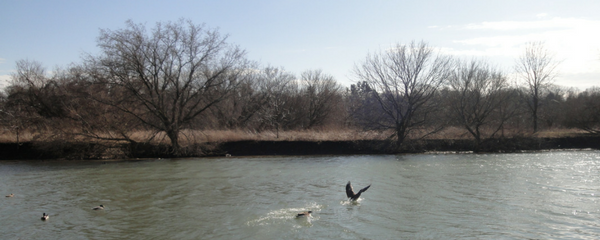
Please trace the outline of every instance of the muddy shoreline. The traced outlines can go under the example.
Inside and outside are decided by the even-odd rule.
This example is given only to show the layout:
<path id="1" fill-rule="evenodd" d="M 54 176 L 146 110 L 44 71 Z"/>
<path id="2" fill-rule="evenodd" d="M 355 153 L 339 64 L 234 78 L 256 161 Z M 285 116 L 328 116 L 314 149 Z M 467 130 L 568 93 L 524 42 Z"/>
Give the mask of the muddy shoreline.
<path id="1" fill-rule="evenodd" d="M 408 140 L 400 148 L 396 147 L 393 141 L 377 140 L 343 141 L 240 141 L 204 144 L 184 147 L 180 157 L 202 157 L 231 155 L 236 156 L 279 155 L 335 155 L 419 153 L 436 151 L 441 152 L 514 152 L 559 149 L 600 149 L 600 136 L 580 136 L 576 137 L 546 138 L 520 137 L 516 138 L 488 139 L 477 146 L 473 140 L 454 140 L 450 139 L 434 140 Z M 88 142 L 72 142 L 56 141 L 47 142 L 0 143 L 0 160 L 49 159 L 121 159 L 144 158 L 165 158 L 174 157 L 167 145 L 137 143 L 103 144 Z"/>

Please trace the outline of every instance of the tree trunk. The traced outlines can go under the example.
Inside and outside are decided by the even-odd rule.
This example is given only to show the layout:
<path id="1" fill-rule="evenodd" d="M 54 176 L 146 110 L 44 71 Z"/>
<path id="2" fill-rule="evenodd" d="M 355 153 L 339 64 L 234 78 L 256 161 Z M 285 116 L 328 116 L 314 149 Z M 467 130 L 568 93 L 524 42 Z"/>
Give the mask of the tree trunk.
<path id="1" fill-rule="evenodd" d="M 397 143 L 396 141 L 397 147 L 400 147 L 402 144 L 405 138 L 405 133 L 406 129 L 401 125 L 397 125 L 396 127 Z"/>
<path id="2" fill-rule="evenodd" d="M 19 149 L 20 143 L 20 137 L 19 139 L 20 135 L 20 128 L 18 125 L 16 128 L 16 135 L 17 145 L 17 149 Z"/>
<path id="3" fill-rule="evenodd" d="M 538 123 L 537 109 L 533 111 L 533 133 L 536 133 L 538 130 L 538 126 L 537 121 Z"/>
<path id="4" fill-rule="evenodd" d="M 478 152 L 480 151 L 481 141 L 481 137 L 479 133 L 479 131 L 477 131 L 477 135 L 475 135 L 475 141 L 474 152 Z"/>
<path id="5" fill-rule="evenodd" d="M 171 144 L 171 151 L 174 156 L 179 156 L 180 152 L 180 148 L 178 140 L 179 130 L 173 129 L 172 130 L 168 130 L 166 133 L 169 138 L 170 138 Z"/>
<path id="6" fill-rule="evenodd" d="M 533 133 L 536 133 L 538 130 L 538 109 L 539 101 L 538 92 L 536 89 L 533 99 L 532 118 L 533 116 Z"/>

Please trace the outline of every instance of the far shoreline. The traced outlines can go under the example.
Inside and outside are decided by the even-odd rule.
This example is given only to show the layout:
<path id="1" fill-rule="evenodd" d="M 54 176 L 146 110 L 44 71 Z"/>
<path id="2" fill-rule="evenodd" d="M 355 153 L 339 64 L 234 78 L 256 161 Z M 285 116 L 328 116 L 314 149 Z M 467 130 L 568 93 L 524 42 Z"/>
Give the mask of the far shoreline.
<path id="1" fill-rule="evenodd" d="M 94 142 L 67 142 L 63 141 L 43 142 L 0 143 L 0 160 L 109 160 L 126 161 L 140 159 L 173 158 L 196 158 L 222 156 L 292 156 L 315 155 L 366 155 L 389 154 L 423 153 L 510 153 L 549 150 L 580 150 L 589 149 L 596 150 L 600 149 L 600 136 L 590 135 L 551 138 L 533 137 L 519 137 L 487 139 L 478 144 L 474 140 L 466 139 L 440 139 L 408 140 L 403 143 L 401 147 L 396 147 L 394 140 L 310 141 L 282 141 L 248 140 L 198 144 L 184 147 L 181 155 L 177 156 L 170 154 L 169 146 L 164 144 L 136 143 L 103 144 Z"/>

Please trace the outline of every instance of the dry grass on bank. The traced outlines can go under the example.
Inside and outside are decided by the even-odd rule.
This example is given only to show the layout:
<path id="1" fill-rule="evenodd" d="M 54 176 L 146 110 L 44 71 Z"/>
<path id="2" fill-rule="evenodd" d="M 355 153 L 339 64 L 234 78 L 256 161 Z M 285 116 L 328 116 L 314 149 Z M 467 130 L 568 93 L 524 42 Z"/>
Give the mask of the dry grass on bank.
<path id="1" fill-rule="evenodd" d="M 348 130 L 319 130 L 297 131 L 283 131 L 278 133 L 271 131 L 266 131 L 258 132 L 239 130 L 186 130 L 181 132 L 181 141 L 189 143 L 220 142 L 243 141 L 329 141 L 345 141 L 386 139 L 390 134 L 384 132 Z M 162 141 L 168 142 L 168 138 L 164 135 L 156 137 Z"/>
<path id="2" fill-rule="evenodd" d="M 533 134 L 534 137 L 547 138 L 553 138 L 570 137 L 581 136 L 589 133 L 585 131 L 578 129 L 549 129 L 551 130 L 546 130 Z"/>
<path id="3" fill-rule="evenodd" d="M 15 133 L 5 130 L 1 131 L 0 132 L 0 142 L 3 143 L 17 142 L 17 136 Z M 34 140 L 38 134 L 36 134 L 28 132 L 24 132 L 19 134 L 18 142 L 25 142 Z"/>
<path id="4" fill-rule="evenodd" d="M 339 141 L 372 140 L 385 139 L 392 134 L 385 132 L 369 131 L 347 130 L 319 130 L 297 131 L 282 131 L 278 134 L 273 131 L 265 131 L 259 132 L 240 130 L 185 130 L 180 133 L 180 143 L 184 145 L 197 143 L 214 142 L 245 141 L 245 140 L 256 141 Z M 62 140 L 67 139 L 71 141 L 86 141 L 84 137 L 75 135 L 48 133 L 23 132 L 19 134 L 19 142 L 36 141 L 43 141 Z M 130 138 L 139 142 L 144 142 L 151 138 L 153 143 L 171 143 L 165 133 L 156 134 L 149 131 L 137 131 L 130 134 Z M 2 131 L 0 135 L 0 142 L 17 142 L 17 137 L 14 132 L 6 131 Z M 91 139 L 87 139 L 87 141 L 98 141 Z"/>
<path id="5" fill-rule="evenodd" d="M 515 137 L 528 137 L 551 138 L 572 137 L 579 136 L 587 134 L 587 132 L 582 130 L 576 129 L 554 128 L 552 129 L 546 129 L 538 132 L 534 134 L 529 131 L 509 129 L 496 133 L 495 137 L 508 137 L 506 138 Z M 473 139 L 473 136 L 466 130 L 462 128 L 454 127 L 449 127 L 435 134 L 428 136 L 427 139 Z M 482 137 L 486 138 L 490 135 L 492 131 L 483 128 L 482 133 Z"/>
<path id="6" fill-rule="evenodd" d="M 182 146 L 193 144 L 210 142 L 251 141 L 345 141 L 368 140 L 383 140 L 392 135 L 392 131 L 366 131 L 350 129 L 336 129 L 333 130 L 280 131 L 278 135 L 273 131 L 266 131 L 258 132 L 243 130 L 185 130 L 181 132 L 180 143 Z M 575 129 L 549 129 L 533 134 L 520 131 L 505 131 L 503 137 L 512 137 L 516 136 L 549 138 L 568 137 L 579 136 L 587 132 Z M 44 133 L 36 133 L 24 131 L 19 134 L 19 142 L 36 141 L 68 140 L 71 141 L 91 141 L 83 137 L 64 134 Z M 427 137 L 429 139 L 471 139 L 473 136 L 463 129 L 451 127 Z M 130 134 L 132 139 L 139 142 L 145 142 L 150 138 L 152 143 L 162 143 L 169 144 L 170 142 L 164 133 L 155 134 L 151 132 L 142 131 L 138 131 Z M 6 143 L 13 142 L 17 142 L 17 137 L 15 133 L 7 130 L 2 130 L 0 133 L 0 142 Z M 408 138 L 416 139 L 419 134 L 416 134 Z M 499 134 L 496 136 L 503 136 Z"/>

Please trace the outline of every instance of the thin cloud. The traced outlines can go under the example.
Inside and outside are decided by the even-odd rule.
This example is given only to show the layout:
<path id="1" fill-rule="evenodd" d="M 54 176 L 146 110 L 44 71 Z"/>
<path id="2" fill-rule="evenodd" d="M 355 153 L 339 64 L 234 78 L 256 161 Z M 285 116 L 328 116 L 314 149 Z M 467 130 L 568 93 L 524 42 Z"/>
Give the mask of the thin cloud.
<path id="1" fill-rule="evenodd" d="M 9 84 L 11 77 L 10 75 L 0 75 L 0 91 L 4 91 L 4 90 Z"/>
<path id="2" fill-rule="evenodd" d="M 542 41 L 549 51 L 556 53 L 556 59 L 562 61 L 560 70 L 570 74 L 580 73 L 599 72 L 597 51 L 600 35 L 596 33 L 600 26 L 600 21 L 572 18 L 554 18 L 546 20 L 522 21 L 502 21 L 477 23 L 465 25 L 459 28 L 469 30 L 474 37 L 452 41 L 461 46 L 455 49 L 445 49 L 446 52 L 462 55 L 470 54 L 476 56 L 511 56 L 515 58 L 522 54 L 524 43 L 532 41 Z"/>
<path id="3" fill-rule="evenodd" d="M 526 30 L 536 30 L 559 29 L 566 29 L 585 28 L 596 27 L 597 30 L 600 25 L 600 21 L 596 21 L 583 19 L 571 18 L 553 18 L 545 20 L 525 21 L 504 21 L 486 22 L 470 24 L 465 25 L 463 28 L 469 30 L 499 30 L 503 31 Z"/>
<path id="4" fill-rule="evenodd" d="M 517 55 L 519 49 L 513 48 L 507 48 L 499 47 L 480 49 L 473 49 L 475 48 L 467 49 L 461 49 L 451 48 L 445 47 L 447 48 L 439 48 L 441 53 L 458 56 L 471 56 L 478 57 L 501 56 L 510 56 Z"/>
<path id="5" fill-rule="evenodd" d="M 441 53 L 465 57 L 476 57 L 490 59 L 506 69 L 510 69 L 516 59 L 523 54 L 526 42 L 542 41 L 549 52 L 556 54 L 554 59 L 560 62 L 556 84 L 583 88 L 590 85 L 596 85 L 600 76 L 600 54 L 599 50 L 600 36 L 597 32 L 600 27 L 600 21 L 575 18 L 562 18 L 556 17 L 548 20 L 546 13 L 536 14 L 537 19 L 526 21 L 499 21 L 475 23 L 463 25 L 456 25 L 434 29 L 448 31 L 460 31 L 464 38 L 455 40 L 448 46 L 439 49 Z"/>

